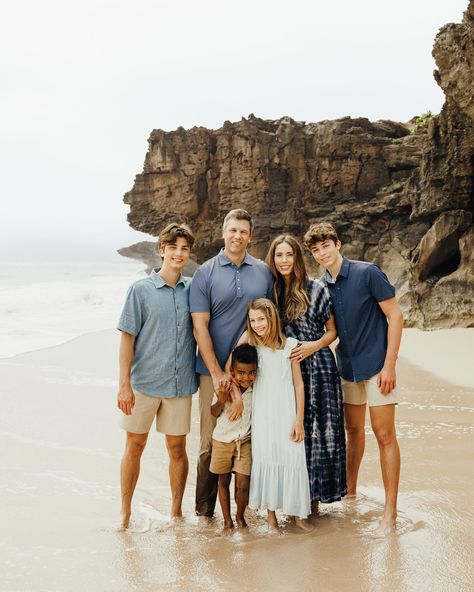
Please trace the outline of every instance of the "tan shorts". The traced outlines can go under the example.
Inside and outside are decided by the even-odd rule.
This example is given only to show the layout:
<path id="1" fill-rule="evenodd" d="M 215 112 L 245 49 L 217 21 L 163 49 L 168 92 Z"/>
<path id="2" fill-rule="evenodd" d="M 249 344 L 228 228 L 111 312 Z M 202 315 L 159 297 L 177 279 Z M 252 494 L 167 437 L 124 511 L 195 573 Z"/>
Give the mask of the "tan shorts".
<path id="1" fill-rule="evenodd" d="M 174 435 L 179 436 L 189 434 L 191 425 L 191 414 L 192 396 L 165 398 L 157 397 L 146 395 L 134 390 L 135 398 L 135 404 L 130 415 L 121 414 L 120 425 L 123 429 L 131 433 L 142 434 L 148 433 L 152 425 L 154 419 L 156 418 L 156 430 L 167 435 Z"/>
<path id="2" fill-rule="evenodd" d="M 399 400 L 396 388 L 389 395 L 383 395 L 380 390 L 377 384 L 378 373 L 367 380 L 359 382 L 352 382 L 341 378 L 344 399 L 344 403 L 355 405 L 362 405 L 368 403 L 369 407 L 376 406 L 380 406 L 392 404 L 398 404 Z"/>
<path id="3" fill-rule="evenodd" d="M 238 446 L 236 441 L 228 443 L 219 442 L 213 439 L 212 446 L 212 453 L 209 471 L 215 474 L 224 474 L 232 472 L 250 476 L 251 462 L 251 443 L 249 439 L 240 444 L 240 458 L 238 452 Z"/>

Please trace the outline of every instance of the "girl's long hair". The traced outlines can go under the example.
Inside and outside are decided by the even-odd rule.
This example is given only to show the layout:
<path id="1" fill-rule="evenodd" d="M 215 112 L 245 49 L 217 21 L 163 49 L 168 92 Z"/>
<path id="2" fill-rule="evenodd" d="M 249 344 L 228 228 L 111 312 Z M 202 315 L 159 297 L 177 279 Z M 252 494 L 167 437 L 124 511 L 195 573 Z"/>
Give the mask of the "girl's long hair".
<path id="1" fill-rule="evenodd" d="M 284 320 L 291 323 L 302 316 L 307 310 L 309 303 L 306 287 L 308 277 L 304 260 L 302 247 L 298 240 L 290 234 L 282 234 L 275 238 L 271 245 L 265 260 L 270 269 L 275 281 L 273 287 L 275 301 L 279 309 L 283 311 L 284 316 Z M 290 281 L 287 287 L 281 274 L 277 271 L 275 263 L 275 252 L 277 247 L 285 242 L 292 248 L 294 255 L 294 265 Z"/>
<path id="2" fill-rule="evenodd" d="M 281 323 L 277 308 L 271 300 L 264 298 L 258 298 L 249 303 L 247 315 L 247 330 L 249 342 L 253 346 L 261 345 L 269 347 L 273 350 L 280 349 L 285 345 L 286 339 L 281 327 Z M 262 311 L 268 322 L 268 330 L 265 336 L 262 338 L 255 333 L 250 324 L 249 315 L 250 310 Z"/>

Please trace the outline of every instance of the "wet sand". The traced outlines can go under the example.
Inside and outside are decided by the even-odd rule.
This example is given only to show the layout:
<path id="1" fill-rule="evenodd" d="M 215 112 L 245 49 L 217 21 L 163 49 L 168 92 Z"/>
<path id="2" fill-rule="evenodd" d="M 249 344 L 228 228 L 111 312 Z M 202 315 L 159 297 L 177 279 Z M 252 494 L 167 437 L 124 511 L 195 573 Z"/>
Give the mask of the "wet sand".
<path id="1" fill-rule="evenodd" d="M 474 329 L 444 333 L 445 376 L 454 378 L 464 371 L 462 382 L 448 381 L 425 370 L 437 364 L 434 351 L 439 349 L 439 334 L 424 334 L 421 350 L 417 331 L 407 332 L 402 354 L 413 360 L 412 351 L 417 351 L 416 366 L 403 357 L 399 361 L 400 404 L 396 420 L 402 454 L 402 469 L 397 533 L 380 540 L 370 534 L 382 512 L 383 497 L 376 445 L 369 427 L 358 498 L 323 506 L 315 531 L 301 535 L 290 522 L 284 523 L 281 536 L 268 536 L 263 516 L 251 514 L 248 533 L 237 531 L 228 537 L 219 536 L 221 516 L 206 530 L 198 530 L 193 508 L 198 426 L 197 405 L 193 408 L 193 430 L 189 438 L 190 474 L 184 500 L 185 522 L 172 528 L 166 528 L 169 500 L 166 454 L 162 437 L 152 431 L 143 459 L 142 472 L 135 496 L 135 526 L 127 532 L 117 531 L 119 502 L 118 471 L 124 436 L 117 426 L 115 412 L 117 335 L 115 330 L 89 334 L 59 346 L 0 361 L 0 444 L 2 470 L 0 474 L 1 591 L 67 592 L 184 591 L 290 590 L 311 591 L 472 591 L 472 549 L 474 545 L 474 513 L 472 504 L 474 441 L 474 372 L 465 374 L 474 341 Z"/>

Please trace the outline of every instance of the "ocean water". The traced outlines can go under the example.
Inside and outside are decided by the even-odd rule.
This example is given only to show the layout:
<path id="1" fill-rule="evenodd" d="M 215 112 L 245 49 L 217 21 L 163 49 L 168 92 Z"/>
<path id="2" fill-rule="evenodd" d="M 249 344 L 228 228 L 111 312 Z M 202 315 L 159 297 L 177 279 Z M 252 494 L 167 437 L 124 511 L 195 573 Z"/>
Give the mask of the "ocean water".
<path id="1" fill-rule="evenodd" d="M 115 327 L 117 322 L 128 286 L 135 281 L 145 276 L 144 264 L 125 259 L 114 262 L 101 261 L 64 263 L 0 263 L 0 359 L 6 357 L 59 344 L 86 333 Z"/>

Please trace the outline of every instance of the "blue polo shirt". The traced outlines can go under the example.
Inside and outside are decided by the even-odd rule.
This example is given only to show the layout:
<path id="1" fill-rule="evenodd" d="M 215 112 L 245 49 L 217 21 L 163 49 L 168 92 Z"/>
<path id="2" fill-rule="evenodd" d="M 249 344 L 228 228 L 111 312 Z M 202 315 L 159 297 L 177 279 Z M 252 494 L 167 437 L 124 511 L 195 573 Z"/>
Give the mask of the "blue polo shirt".
<path id="1" fill-rule="evenodd" d="M 257 259 L 246 253 L 244 260 L 240 266 L 235 265 L 224 253 L 223 248 L 218 255 L 205 262 L 194 274 L 190 294 L 190 312 L 203 312 L 210 313 L 209 331 L 213 344 L 216 357 L 221 367 L 224 368 L 230 353 L 245 329 L 248 304 L 255 298 L 264 297 L 271 298 L 273 285 L 272 275 L 267 265 L 262 261 Z M 200 374 L 210 375 L 199 352 L 196 363 L 196 371 Z"/>
<path id="2" fill-rule="evenodd" d="M 189 310 L 189 295 L 191 278 L 180 276 L 175 287 L 169 285 L 158 273 L 159 269 L 153 269 L 148 278 L 137 281 L 129 289 L 117 328 L 136 337 L 134 345 L 134 357 L 131 370 L 131 384 L 134 389 L 147 395 L 166 398 L 191 396 L 198 388 L 195 366 L 196 343 L 193 334 L 192 320 Z"/>
<path id="3" fill-rule="evenodd" d="M 341 377 L 354 383 L 369 379 L 382 369 L 386 355 L 388 322 L 378 303 L 395 296 L 395 289 L 386 276 L 376 265 L 370 263 L 350 260 L 344 257 L 340 271 L 335 281 L 327 271 L 323 277 L 331 296 L 339 340 L 336 352 L 337 364 Z"/>

